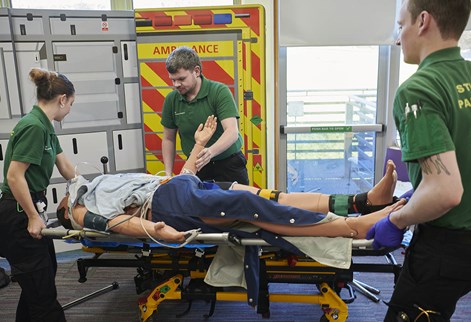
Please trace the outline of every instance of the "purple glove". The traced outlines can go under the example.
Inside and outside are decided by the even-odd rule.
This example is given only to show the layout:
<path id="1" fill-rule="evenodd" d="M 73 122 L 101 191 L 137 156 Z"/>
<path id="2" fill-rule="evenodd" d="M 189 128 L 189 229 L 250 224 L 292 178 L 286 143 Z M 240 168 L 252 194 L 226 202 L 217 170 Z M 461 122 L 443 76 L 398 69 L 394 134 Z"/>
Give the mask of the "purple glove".
<path id="1" fill-rule="evenodd" d="M 375 238 L 372 245 L 374 249 L 378 249 L 383 247 L 392 248 L 399 247 L 403 239 L 403 235 L 405 230 L 400 229 L 390 221 L 390 213 L 388 216 L 382 219 L 377 222 L 371 227 L 367 233 L 366 239 L 370 239 Z"/>
<path id="2" fill-rule="evenodd" d="M 409 200 L 413 194 L 414 192 L 413 188 L 412 190 L 411 188 L 410 190 L 406 192 L 398 198 L 400 199 L 404 199 L 403 198 L 407 200 L 408 202 Z"/>

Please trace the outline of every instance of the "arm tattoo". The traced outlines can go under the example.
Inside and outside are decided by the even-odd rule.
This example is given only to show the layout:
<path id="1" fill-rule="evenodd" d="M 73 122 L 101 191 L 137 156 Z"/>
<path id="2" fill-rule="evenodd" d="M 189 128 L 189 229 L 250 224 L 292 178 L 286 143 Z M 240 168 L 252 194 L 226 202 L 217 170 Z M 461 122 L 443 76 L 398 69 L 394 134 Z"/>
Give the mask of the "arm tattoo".
<path id="1" fill-rule="evenodd" d="M 443 171 L 446 175 L 451 175 L 451 173 L 450 172 L 442 161 L 439 155 L 435 155 L 428 158 L 420 159 L 419 162 L 420 165 L 422 170 L 425 174 L 431 174 L 434 172 L 434 168 L 436 172 L 439 176 Z"/>

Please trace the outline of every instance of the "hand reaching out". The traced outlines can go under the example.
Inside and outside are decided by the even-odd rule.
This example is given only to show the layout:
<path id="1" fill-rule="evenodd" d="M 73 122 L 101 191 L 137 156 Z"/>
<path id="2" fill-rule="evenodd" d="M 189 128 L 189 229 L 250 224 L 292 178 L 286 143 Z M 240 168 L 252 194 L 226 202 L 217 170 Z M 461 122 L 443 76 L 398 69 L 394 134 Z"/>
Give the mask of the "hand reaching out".
<path id="1" fill-rule="evenodd" d="M 374 249 L 379 249 L 383 247 L 394 248 L 399 247 L 403 239 L 403 236 L 406 230 L 407 229 L 401 229 L 391 222 L 390 217 L 392 212 L 399 210 L 403 207 L 405 198 L 393 205 L 393 209 L 388 215 L 377 222 L 370 228 L 366 235 L 366 239 L 374 239 L 372 245 Z"/>
<path id="2" fill-rule="evenodd" d="M 200 156 L 200 152 L 208 150 L 205 146 L 208 142 L 216 130 L 217 124 L 217 119 L 214 115 L 210 115 L 203 126 L 202 122 L 198 127 L 194 134 L 195 144 L 191 153 L 183 167 L 181 173 L 189 173 L 194 174 L 201 169 L 201 167 L 208 163 L 210 159 L 204 158 L 204 164 L 201 164 L 202 159 L 198 159 Z"/>
<path id="3" fill-rule="evenodd" d="M 196 131 L 194 136 L 196 144 L 203 146 L 205 146 L 215 132 L 217 125 L 217 119 L 218 118 L 213 115 L 212 115 L 207 118 L 205 125 L 201 123 Z"/>

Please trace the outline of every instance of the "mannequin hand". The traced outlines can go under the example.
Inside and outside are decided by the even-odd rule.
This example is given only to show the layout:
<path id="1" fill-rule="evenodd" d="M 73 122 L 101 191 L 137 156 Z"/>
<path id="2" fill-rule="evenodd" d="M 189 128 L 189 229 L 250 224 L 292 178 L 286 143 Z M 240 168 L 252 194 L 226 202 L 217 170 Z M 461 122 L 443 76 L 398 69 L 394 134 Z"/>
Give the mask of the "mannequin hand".
<path id="1" fill-rule="evenodd" d="M 214 115 L 210 115 L 207 119 L 205 124 L 200 124 L 194 135 L 195 140 L 196 144 L 203 146 L 205 146 L 215 132 L 217 125 L 217 119 Z"/>

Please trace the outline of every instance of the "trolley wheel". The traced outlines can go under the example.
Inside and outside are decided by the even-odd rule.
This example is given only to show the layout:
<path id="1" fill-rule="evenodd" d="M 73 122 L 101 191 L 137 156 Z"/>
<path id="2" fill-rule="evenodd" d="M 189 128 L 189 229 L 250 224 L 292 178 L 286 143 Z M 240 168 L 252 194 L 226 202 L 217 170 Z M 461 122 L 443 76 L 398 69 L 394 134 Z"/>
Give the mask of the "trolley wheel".
<path id="1" fill-rule="evenodd" d="M 320 318 L 320 322 L 329 322 L 330 321 L 324 313 Z"/>
<path id="2" fill-rule="evenodd" d="M 158 312 L 156 309 L 147 319 L 146 322 L 157 322 L 158 320 L 158 316 L 157 318 Z M 143 321 L 142 318 L 143 318 L 139 308 L 137 310 L 137 315 L 138 321 Z"/>

